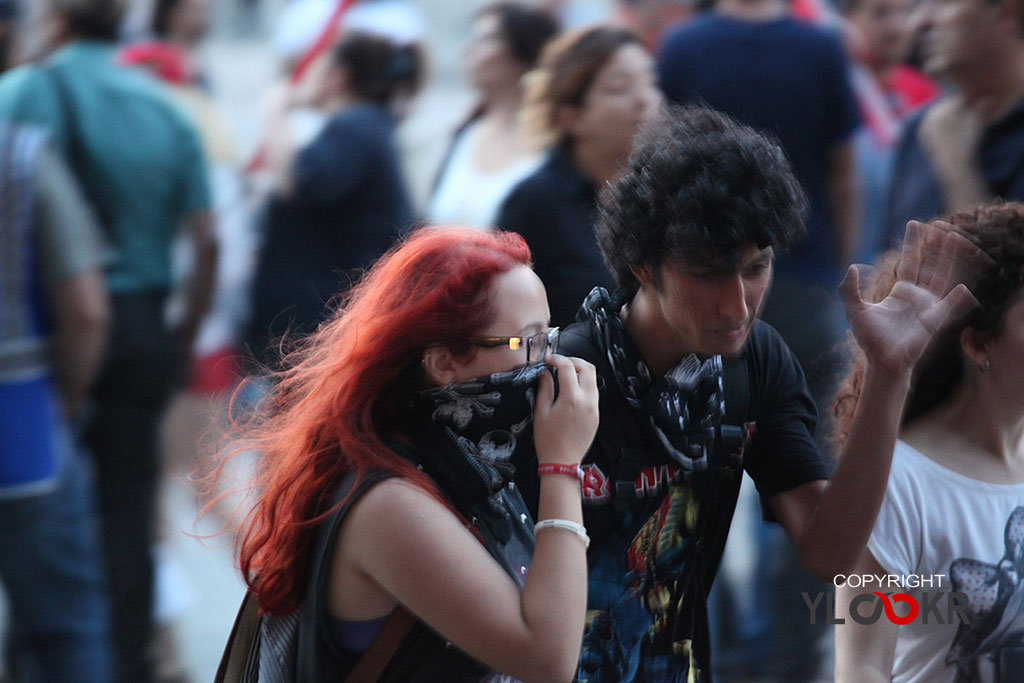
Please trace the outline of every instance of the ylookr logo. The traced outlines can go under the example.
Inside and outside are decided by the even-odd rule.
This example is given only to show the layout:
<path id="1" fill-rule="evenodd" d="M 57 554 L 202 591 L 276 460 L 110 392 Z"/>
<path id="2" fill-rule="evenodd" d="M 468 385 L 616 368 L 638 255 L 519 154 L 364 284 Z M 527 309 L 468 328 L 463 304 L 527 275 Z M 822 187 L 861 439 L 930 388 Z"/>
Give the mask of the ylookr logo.
<path id="1" fill-rule="evenodd" d="M 877 589 L 853 596 L 850 602 L 848 615 L 836 615 L 833 601 L 826 592 L 819 592 L 813 597 L 807 592 L 801 593 L 810 613 L 810 624 L 815 624 L 819 613 L 819 607 L 824 602 L 826 624 L 845 624 L 847 617 L 861 625 L 875 624 L 884 615 L 892 624 L 905 625 L 920 619 L 924 623 L 951 624 L 955 618 L 964 624 L 971 624 L 967 614 L 968 596 L 962 592 L 952 591 L 922 592 L 916 598 L 907 592 L 887 593 Z M 833 581 L 836 586 L 848 585 L 853 588 L 876 586 L 880 588 L 891 587 L 911 588 L 928 587 L 941 587 L 945 575 L 899 577 L 891 575 L 837 575 Z"/>

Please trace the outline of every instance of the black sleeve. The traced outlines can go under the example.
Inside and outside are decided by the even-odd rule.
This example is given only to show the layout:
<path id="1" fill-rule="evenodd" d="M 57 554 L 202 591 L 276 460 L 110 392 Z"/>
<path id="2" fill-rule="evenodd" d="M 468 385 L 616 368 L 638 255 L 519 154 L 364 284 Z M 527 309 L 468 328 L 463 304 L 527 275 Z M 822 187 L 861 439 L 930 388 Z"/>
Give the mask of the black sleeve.
<path id="1" fill-rule="evenodd" d="M 905 186 L 920 182 L 925 170 L 914 165 L 912 161 L 918 151 L 916 141 L 919 127 L 926 109 L 922 109 L 904 123 L 892 153 L 888 185 L 885 199 L 883 232 L 879 237 L 879 248 L 883 251 L 899 247 L 903 240 L 907 221 L 911 218 L 929 219 L 930 216 L 910 216 L 912 203 L 904 196 L 909 194 Z"/>
<path id="2" fill-rule="evenodd" d="M 535 174 L 526 178 L 513 189 L 502 203 L 493 224 L 503 230 L 517 233 L 525 239 L 530 248 L 535 272 L 547 286 L 550 286 L 550 277 L 560 249 L 557 238 L 561 233 L 558 227 L 558 214 L 561 204 L 546 190 L 541 176 Z"/>
<path id="3" fill-rule="evenodd" d="M 861 123 L 860 110 L 850 77 L 850 66 L 838 36 L 828 34 L 826 38 L 826 52 L 820 63 L 824 74 L 823 80 L 829 89 L 826 105 L 828 109 L 829 137 L 828 142 L 833 145 L 849 140 Z"/>
<path id="4" fill-rule="evenodd" d="M 361 126 L 342 116 L 330 121 L 321 133 L 308 145 L 297 153 L 294 164 L 293 181 L 295 194 L 309 204 L 320 205 L 330 205 L 351 194 L 366 174 L 369 166 L 374 163 L 379 151 L 374 132 L 369 126 Z"/>
<path id="5" fill-rule="evenodd" d="M 753 331 L 747 352 L 751 370 L 750 397 L 756 430 L 744 456 L 744 467 L 755 483 L 760 496 L 763 516 L 766 520 L 776 521 L 768 505 L 773 496 L 808 482 L 828 478 L 828 472 L 814 437 L 817 415 L 814 403 L 806 386 L 803 372 L 796 358 L 777 332 L 765 323 L 758 321 Z"/>

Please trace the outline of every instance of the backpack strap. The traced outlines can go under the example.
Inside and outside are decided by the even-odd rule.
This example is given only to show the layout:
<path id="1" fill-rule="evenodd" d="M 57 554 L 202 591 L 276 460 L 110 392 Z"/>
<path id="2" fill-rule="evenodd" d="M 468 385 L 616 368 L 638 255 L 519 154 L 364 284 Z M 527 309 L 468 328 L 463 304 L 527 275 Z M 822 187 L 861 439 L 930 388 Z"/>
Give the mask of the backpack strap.
<path id="1" fill-rule="evenodd" d="M 376 683 L 396 652 L 403 639 L 417 622 L 416 617 L 399 604 L 385 622 L 383 626 L 346 678 L 346 683 Z"/>
<path id="2" fill-rule="evenodd" d="M 258 648 L 259 628 L 259 616 L 258 601 L 254 593 L 247 591 L 238 611 L 224 650 L 213 683 L 235 683 L 244 681 L 246 666 L 250 657 L 250 653 L 254 646 Z"/>
<path id="3" fill-rule="evenodd" d="M 80 188 L 104 231 L 109 234 L 113 229 L 113 216 L 107 203 L 102 200 L 102 194 L 96 186 L 94 173 L 90 173 L 89 164 L 89 155 L 84 142 L 79 120 L 66 79 L 58 66 L 52 65 L 45 69 L 53 85 L 59 104 L 66 134 L 66 159 Z"/>
<path id="4" fill-rule="evenodd" d="M 734 453 L 740 451 L 744 445 L 746 438 L 746 426 L 750 411 L 750 357 L 748 352 L 738 357 L 728 358 L 724 361 L 723 374 L 724 394 L 726 411 L 721 426 L 721 435 L 722 445 L 727 453 Z"/>
<path id="5" fill-rule="evenodd" d="M 339 530 L 349 508 L 359 497 L 377 483 L 392 476 L 385 472 L 359 473 L 349 474 L 338 487 L 331 499 L 331 507 L 342 505 L 320 528 L 315 537 L 307 591 L 300 609 L 298 648 L 296 663 L 296 680 L 302 683 L 316 683 L 321 680 L 319 662 L 329 644 L 321 642 L 326 632 L 327 610 L 324 597 Z M 400 605 L 394 610 L 346 679 L 354 683 L 369 683 L 377 680 L 388 664 L 405 636 L 417 622 L 415 617 Z"/>

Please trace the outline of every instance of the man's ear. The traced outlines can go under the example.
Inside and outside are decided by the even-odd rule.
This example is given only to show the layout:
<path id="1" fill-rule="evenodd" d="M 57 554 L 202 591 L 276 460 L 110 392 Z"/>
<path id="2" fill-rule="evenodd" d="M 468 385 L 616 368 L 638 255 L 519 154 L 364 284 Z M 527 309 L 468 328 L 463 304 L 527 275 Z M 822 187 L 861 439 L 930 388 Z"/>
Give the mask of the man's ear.
<path id="1" fill-rule="evenodd" d="M 633 274 L 641 284 L 641 286 L 646 286 L 652 284 L 654 279 L 653 276 L 653 269 L 648 265 L 641 266 L 630 266 L 630 269 Z"/>
<path id="2" fill-rule="evenodd" d="M 423 352 L 424 379 L 427 384 L 433 386 L 443 386 L 452 382 L 455 374 L 455 360 L 450 350 L 443 346 L 431 346 Z"/>
<path id="3" fill-rule="evenodd" d="M 987 368 L 989 361 L 987 346 L 989 336 L 972 327 L 966 327 L 961 332 L 959 336 L 960 347 L 967 363 L 980 368 Z"/>

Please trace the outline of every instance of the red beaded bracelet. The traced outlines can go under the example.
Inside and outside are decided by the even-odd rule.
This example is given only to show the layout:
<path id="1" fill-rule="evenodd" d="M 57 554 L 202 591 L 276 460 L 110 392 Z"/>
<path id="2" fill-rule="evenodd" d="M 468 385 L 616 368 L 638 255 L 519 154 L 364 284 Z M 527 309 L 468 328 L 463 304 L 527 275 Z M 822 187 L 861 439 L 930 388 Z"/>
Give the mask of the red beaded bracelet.
<path id="1" fill-rule="evenodd" d="M 572 465 L 552 463 L 538 464 L 538 475 L 554 474 L 571 476 L 577 478 L 582 482 L 584 477 L 584 471 L 577 465 Z"/>

